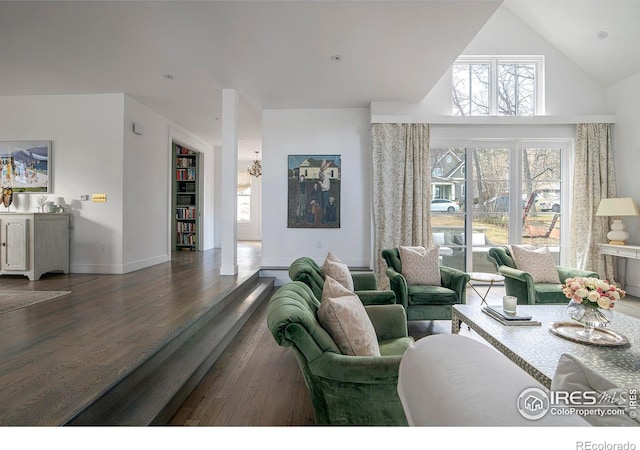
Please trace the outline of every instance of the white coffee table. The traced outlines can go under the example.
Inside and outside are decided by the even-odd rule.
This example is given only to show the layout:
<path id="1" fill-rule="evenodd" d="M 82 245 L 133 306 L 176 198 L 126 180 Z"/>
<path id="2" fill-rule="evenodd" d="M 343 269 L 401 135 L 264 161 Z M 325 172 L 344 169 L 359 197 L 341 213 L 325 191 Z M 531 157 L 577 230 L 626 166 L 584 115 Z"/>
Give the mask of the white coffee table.
<path id="1" fill-rule="evenodd" d="M 486 299 L 494 283 L 504 281 L 504 276 L 495 273 L 475 272 L 470 272 L 469 275 L 470 276 L 469 285 L 476 293 L 481 299 L 481 304 L 487 305 Z M 474 285 L 473 281 L 485 283 L 490 283 L 484 295 L 479 292 Z"/>

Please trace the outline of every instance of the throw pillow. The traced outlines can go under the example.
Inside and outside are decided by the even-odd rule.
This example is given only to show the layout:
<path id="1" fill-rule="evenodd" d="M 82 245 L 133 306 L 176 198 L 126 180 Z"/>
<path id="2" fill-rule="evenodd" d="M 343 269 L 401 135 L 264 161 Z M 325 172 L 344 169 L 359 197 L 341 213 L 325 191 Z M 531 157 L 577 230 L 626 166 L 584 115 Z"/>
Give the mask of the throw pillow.
<path id="1" fill-rule="evenodd" d="M 333 339 L 340 350 L 342 354 L 356 356 L 380 356 L 380 351 L 375 330 L 362 303 L 357 295 L 351 293 L 347 295 L 336 297 L 326 297 L 323 289 L 323 297 L 317 312 L 319 322 Z M 338 283 L 330 279 L 333 283 Z"/>
<path id="2" fill-rule="evenodd" d="M 534 283 L 553 283 L 560 284 L 561 282 L 556 268 L 548 247 L 542 247 L 538 249 L 531 250 L 523 246 L 512 245 L 511 249 L 516 268 L 530 273 Z"/>
<path id="3" fill-rule="evenodd" d="M 615 410 L 629 408 L 629 394 L 594 370 L 588 367 L 579 359 L 572 355 L 563 354 L 560 359 L 551 383 L 551 391 L 584 392 L 588 391 L 597 393 L 598 403 L 597 408 Z M 594 426 L 639 426 L 638 419 L 633 419 L 626 413 L 614 414 L 612 410 L 612 414 L 605 414 L 601 415 L 593 414 L 583 415 L 585 420 Z M 595 409 L 596 407 L 585 406 L 584 408 Z"/>
<path id="4" fill-rule="evenodd" d="M 432 234 L 433 238 L 433 241 L 434 245 L 445 245 L 445 233 L 443 232 L 437 232 L 439 233 L 434 233 Z"/>
<path id="5" fill-rule="evenodd" d="M 421 247 L 412 247 L 400 246 L 399 251 L 402 264 L 402 273 L 409 285 L 441 285 L 441 279 L 439 265 L 439 247 L 435 246 L 428 249 Z"/>
<path id="6" fill-rule="evenodd" d="M 354 286 L 352 277 L 347 265 L 345 264 L 331 252 L 329 252 L 321 268 L 322 272 L 325 277 L 329 276 L 330 277 L 337 281 L 350 291 L 354 291 Z"/>
<path id="7" fill-rule="evenodd" d="M 340 283 L 334 279 L 329 276 L 326 276 L 323 288 L 321 301 L 322 301 L 328 298 L 334 298 L 346 296 L 350 295 L 354 293 L 346 288 Z"/>
<path id="8" fill-rule="evenodd" d="M 472 236 L 472 246 L 485 246 L 486 244 L 486 238 L 484 233 L 473 233 Z"/>

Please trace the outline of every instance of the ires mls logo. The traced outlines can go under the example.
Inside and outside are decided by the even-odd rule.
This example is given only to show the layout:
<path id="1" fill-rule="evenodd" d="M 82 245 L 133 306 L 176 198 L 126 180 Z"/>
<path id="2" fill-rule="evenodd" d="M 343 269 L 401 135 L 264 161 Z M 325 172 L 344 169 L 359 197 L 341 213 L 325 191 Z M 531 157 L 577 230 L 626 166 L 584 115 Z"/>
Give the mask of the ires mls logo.
<path id="1" fill-rule="evenodd" d="M 634 388 L 628 392 L 617 389 L 601 392 L 587 390 L 583 391 L 547 391 L 537 388 L 527 388 L 517 398 L 517 409 L 524 418 L 531 420 L 539 420 L 547 414 L 564 416 L 569 415 L 592 416 L 622 416 L 626 414 L 632 419 L 636 418 L 637 398 L 637 392 Z"/>
<path id="2" fill-rule="evenodd" d="M 520 414 L 525 418 L 531 420 L 537 420 L 545 416 L 549 410 L 550 406 L 550 400 L 548 394 L 540 388 L 527 388 L 519 396 L 517 400 L 517 408 Z"/>

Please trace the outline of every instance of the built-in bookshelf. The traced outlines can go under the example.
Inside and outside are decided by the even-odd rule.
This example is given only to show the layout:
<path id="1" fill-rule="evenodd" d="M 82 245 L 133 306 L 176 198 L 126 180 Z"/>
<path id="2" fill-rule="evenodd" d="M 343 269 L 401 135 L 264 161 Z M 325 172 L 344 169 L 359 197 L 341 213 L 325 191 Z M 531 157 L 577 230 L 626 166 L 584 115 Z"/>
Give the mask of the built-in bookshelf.
<path id="1" fill-rule="evenodd" d="M 174 228 L 175 239 L 174 243 L 176 250 L 181 250 L 188 251 L 197 249 L 198 225 L 198 219 L 199 215 L 198 206 L 198 153 L 180 145 L 174 143 L 174 194 L 173 199 L 175 213 Z"/>

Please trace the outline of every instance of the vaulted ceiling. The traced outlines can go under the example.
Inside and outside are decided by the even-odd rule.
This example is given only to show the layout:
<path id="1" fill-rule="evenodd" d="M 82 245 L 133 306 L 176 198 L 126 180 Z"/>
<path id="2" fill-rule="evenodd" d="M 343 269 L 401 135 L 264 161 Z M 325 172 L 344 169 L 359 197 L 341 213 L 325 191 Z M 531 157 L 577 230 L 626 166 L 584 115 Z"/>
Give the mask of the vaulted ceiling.
<path id="1" fill-rule="evenodd" d="M 106 93 L 123 92 L 213 144 L 220 144 L 221 90 L 235 88 L 240 96 L 240 150 L 249 158 L 260 146 L 260 110 L 275 108 L 320 108 L 365 107 L 372 101 L 420 102 L 503 1 L 171 1 L 56 1 L 0 2 L 0 95 Z M 638 27 L 632 26 L 639 17 L 640 2 L 508 1 L 504 4 L 605 86 L 640 70 Z M 610 38 L 593 43 L 593 34 L 606 29 Z"/>

